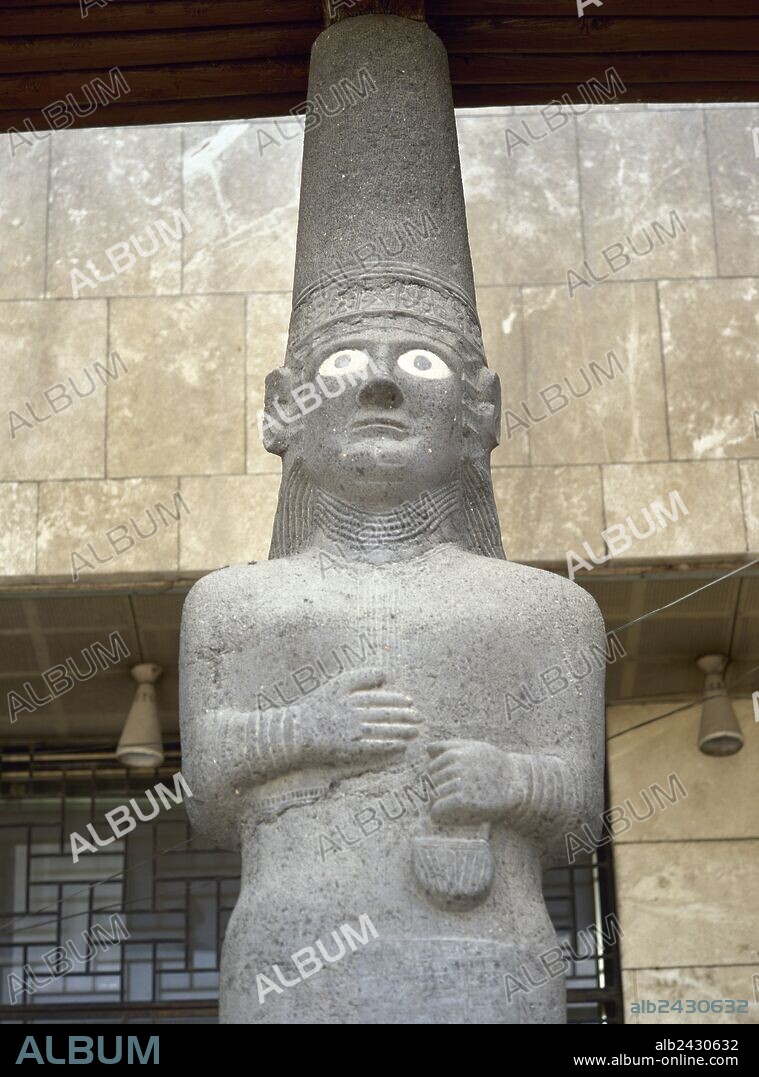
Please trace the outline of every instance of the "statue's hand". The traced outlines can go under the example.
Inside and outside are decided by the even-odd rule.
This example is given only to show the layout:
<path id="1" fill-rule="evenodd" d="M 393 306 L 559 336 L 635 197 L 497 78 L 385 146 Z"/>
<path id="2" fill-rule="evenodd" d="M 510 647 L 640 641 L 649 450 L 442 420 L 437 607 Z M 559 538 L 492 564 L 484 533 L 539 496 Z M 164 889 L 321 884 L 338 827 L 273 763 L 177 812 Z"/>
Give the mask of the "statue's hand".
<path id="1" fill-rule="evenodd" d="M 518 768 L 513 756 L 485 742 L 457 740 L 438 741 L 427 746 L 433 761 L 428 771 L 437 789 L 437 797 L 429 812 L 434 823 L 445 825 L 450 824 L 472 825 L 487 822 L 494 822 L 522 803 L 524 794 Z"/>
<path id="2" fill-rule="evenodd" d="M 346 672 L 328 682 L 310 696 L 300 721 L 305 757 L 309 763 L 343 763 L 368 758 L 381 758 L 405 750 L 407 743 L 418 735 L 419 717 L 409 697 L 404 694 L 384 688 L 385 674 L 377 669 L 355 669 Z"/>

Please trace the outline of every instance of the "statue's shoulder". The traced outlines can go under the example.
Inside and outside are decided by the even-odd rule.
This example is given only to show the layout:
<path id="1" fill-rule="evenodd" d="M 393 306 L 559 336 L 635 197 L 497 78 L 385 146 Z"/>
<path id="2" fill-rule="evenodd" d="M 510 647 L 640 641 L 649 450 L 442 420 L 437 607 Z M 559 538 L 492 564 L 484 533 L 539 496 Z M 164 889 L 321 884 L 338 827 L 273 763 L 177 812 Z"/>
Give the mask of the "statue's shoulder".
<path id="1" fill-rule="evenodd" d="M 185 611 L 199 607 L 211 608 L 228 603 L 231 598 L 257 591 L 270 584 L 276 573 L 271 570 L 278 562 L 262 561 L 228 566 L 215 570 L 200 578 L 191 588 L 185 601 Z"/>
<path id="2" fill-rule="evenodd" d="M 510 561 L 488 559 L 486 573 L 493 590 L 507 607 L 539 612 L 546 623 L 553 623 L 560 630 L 580 631 L 584 635 L 593 636 L 606 630 L 601 612 L 593 596 L 578 584 L 553 572 Z"/>
<path id="3" fill-rule="evenodd" d="M 272 598 L 282 586 L 282 569 L 280 561 L 266 561 L 228 566 L 214 571 L 200 578 L 188 592 L 182 609 L 182 632 L 206 637 L 226 633 L 231 625 L 236 623 L 242 627 L 254 620 L 263 627 L 267 619 L 267 611 L 272 603 Z"/>

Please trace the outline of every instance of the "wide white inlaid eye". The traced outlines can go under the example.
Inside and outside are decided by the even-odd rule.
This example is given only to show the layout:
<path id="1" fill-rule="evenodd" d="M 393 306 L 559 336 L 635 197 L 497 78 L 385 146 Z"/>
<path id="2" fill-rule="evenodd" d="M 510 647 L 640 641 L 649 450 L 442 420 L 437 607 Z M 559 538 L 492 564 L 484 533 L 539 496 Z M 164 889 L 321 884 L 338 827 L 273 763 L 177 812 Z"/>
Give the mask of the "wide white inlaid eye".
<path id="1" fill-rule="evenodd" d="M 451 376 L 452 371 L 446 363 L 436 354 L 427 350 L 415 349 L 402 354 L 397 361 L 399 367 L 408 374 L 427 379 L 442 379 Z"/>
<path id="2" fill-rule="evenodd" d="M 371 359 L 366 352 L 354 349 L 345 349 L 332 354 L 321 363 L 319 370 L 319 374 L 324 376 L 339 377 L 350 374 L 354 374 L 365 370 Z"/>

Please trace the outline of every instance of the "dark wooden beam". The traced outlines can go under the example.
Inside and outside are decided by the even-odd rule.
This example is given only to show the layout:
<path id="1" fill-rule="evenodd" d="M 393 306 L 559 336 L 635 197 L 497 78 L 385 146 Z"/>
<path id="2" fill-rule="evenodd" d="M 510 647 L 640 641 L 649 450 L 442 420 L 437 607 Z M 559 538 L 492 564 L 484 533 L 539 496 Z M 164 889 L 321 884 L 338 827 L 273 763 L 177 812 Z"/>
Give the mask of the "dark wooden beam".
<path id="1" fill-rule="evenodd" d="M 322 27 L 315 23 L 289 23 L 286 34 L 275 24 L 251 25 L 228 28 L 150 31 L 135 33 L 14 37 L 0 36 L 0 70 L 4 73 L 74 70 L 96 68 L 106 54 L 112 66 L 149 66 L 211 61 L 306 56 Z M 759 43 L 759 18 L 726 20 L 692 19 L 645 19 L 625 20 L 599 19 L 589 33 L 581 33 L 576 19 L 488 19 L 435 20 L 431 24 L 451 53 L 526 54 L 684 52 L 745 52 L 749 42 Z"/>
<path id="2" fill-rule="evenodd" d="M 295 92 L 303 98 L 307 87 L 308 57 L 300 59 L 236 61 L 211 64 L 190 64 L 173 67 L 127 67 L 120 70 L 130 90 L 121 96 L 129 104 L 187 99 L 194 102 L 211 97 L 238 96 L 273 96 Z M 107 69 L 96 70 L 83 70 L 41 74 L 0 76 L 0 101 L 6 109 L 43 108 L 52 102 L 64 99 L 69 92 L 83 106 L 88 103 L 80 87 L 98 77 L 110 86 L 111 80 Z M 114 102 L 98 108 L 85 126 L 100 126 Z"/>
<path id="3" fill-rule="evenodd" d="M 0 0 L 0 112 L 8 125 L 11 115 L 48 130 L 40 110 L 70 94 L 84 107 L 83 86 L 98 77 L 110 85 L 109 71 L 117 67 L 130 86 L 129 93 L 85 117 L 75 117 L 74 126 L 99 126 L 113 123 L 178 122 L 275 115 L 306 99 L 309 50 L 322 28 L 325 0 L 112 0 L 82 17 L 79 0 Z M 572 0 L 426 0 L 428 23 L 441 37 L 450 55 L 455 104 L 543 104 L 594 78 L 602 81 L 612 66 L 629 91 L 620 101 L 756 101 L 759 78 L 759 0 L 607 0 L 578 19 Z M 424 0 L 349 0 L 331 0 L 331 19 L 381 11 L 422 19 Z"/>
<path id="4" fill-rule="evenodd" d="M 128 67 L 162 66 L 168 71 L 176 64 L 228 60 L 258 59 L 307 56 L 315 39 L 321 31 L 320 25 L 299 23 L 288 27 L 287 35 L 273 25 L 237 27 L 233 29 L 211 30 L 167 31 L 107 35 L 69 36 L 26 38 L 0 37 L 0 71 L 4 73 L 81 70 L 98 68 L 106 55 L 111 66 Z"/>
<path id="5" fill-rule="evenodd" d="M 601 79 L 605 70 L 614 67 L 624 84 L 699 82 L 759 82 L 759 52 L 700 52 L 572 54 L 456 54 L 449 56 L 453 86 L 468 84 L 500 85 L 563 82 L 578 84 L 594 78 Z"/>
<path id="6" fill-rule="evenodd" d="M 575 53 L 647 52 L 744 51 L 759 48 L 759 0 L 756 0 L 755 17 L 730 19 L 712 18 L 594 18 L 588 22 L 575 18 L 489 18 L 482 17 L 430 18 L 430 25 L 440 36 L 450 52 L 467 53 Z"/>
<path id="7" fill-rule="evenodd" d="M 451 54 L 450 66 L 454 90 L 464 85 L 517 86 L 558 83 L 577 86 L 580 82 L 603 78 L 606 69 L 613 67 L 624 84 L 664 83 L 759 82 L 759 53 L 731 53 L 728 65 L 722 53 L 676 53 L 571 55 L 513 54 Z M 120 69 L 130 89 L 122 96 L 131 103 L 186 99 L 196 101 L 207 97 L 280 95 L 292 92 L 305 94 L 307 87 L 308 57 L 278 59 L 263 59 L 142 67 L 124 67 Z M 109 71 L 102 69 L 0 75 L 0 101 L 5 109 L 42 108 L 71 94 L 84 106 L 88 102 L 80 87 L 98 77 L 110 85 Z M 99 109 L 88 125 L 99 126 L 109 104 Z"/>
<path id="8" fill-rule="evenodd" d="M 722 18 L 756 15 L 756 0 L 603 0 L 602 8 L 596 9 L 599 16 L 708 16 Z M 567 16 L 567 2 L 572 8 L 572 0 L 427 0 L 427 17 L 492 15 L 497 16 Z M 319 19 L 324 0 L 188 0 L 180 5 L 197 11 L 201 19 L 207 10 L 237 7 L 264 13 L 260 21 L 283 22 L 312 18 Z M 112 17 L 113 13 L 135 7 L 149 7 L 155 17 L 161 17 L 161 10 L 179 6 L 178 0 L 110 0 L 104 8 L 90 7 L 87 21 L 100 13 L 103 17 Z M 80 0 L 1 0 L 0 9 L 73 9 L 75 19 L 80 20 Z M 596 16 L 593 8 L 587 8 L 582 21 Z M 249 16 L 244 21 L 255 21 L 254 17 Z"/>
<path id="9" fill-rule="evenodd" d="M 720 82 L 704 83 L 695 78 L 692 82 L 672 83 L 666 82 L 638 84 L 625 83 L 625 92 L 618 100 L 626 104 L 643 103 L 733 102 L 759 101 L 759 80 L 752 82 Z M 460 108 L 494 107 L 500 105 L 526 106 L 543 105 L 555 100 L 562 101 L 565 93 L 580 113 L 587 108 L 587 104 L 577 90 L 577 83 L 567 82 L 504 85 L 466 85 L 454 86 L 454 104 Z M 506 115 L 502 124 L 518 129 L 519 117 Z"/>
<path id="10" fill-rule="evenodd" d="M 86 18 L 81 17 L 79 0 L 40 4 L 35 0 L 0 0 L 0 32 L 4 36 L 75 34 L 82 35 L 168 29 L 199 29 L 204 27 L 269 24 L 282 25 L 308 21 L 321 28 L 320 0 L 215 0 L 199 3 L 194 0 L 111 0 L 105 8 L 91 7 Z"/>
<path id="11" fill-rule="evenodd" d="M 288 117 L 290 109 L 302 103 L 304 95 L 300 93 L 278 95 L 266 94 L 151 101 L 117 101 L 97 111 L 94 125 L 105 127 L 139 125 L 181 124 L 239 119 L 253 122 L 273 117 Z M 552 82 L 523 85 L 463 85 L 454 87 L 454 103 L 460 108 L 477 107 L 543 105 L 567 95 L 580 112 L 586 105 L 578 93 L 576 82 Z M 719 101 L 727 103 L 759 100 L 759 81 L 738 83 L 724 82 L 704 83 L 696 79 L 692 82 L 629 84 L 620 100 L 626 103 Z M 25 120 L 29 119 L 35 130 L 48 133 L 49 127 L 40 113 L 22 109 L 0 111 L 0 133 L 14 128 L 28 135 Z M 508 126 L 519 129 L 519 116 L 507 116 L 502 119 L 504 130 Z M 77 119 L 73 127 L 94 126 L 85 119 Z"/>
<path id="12" fill-rule="evenodd" d="M 649 16 L 653 17 L 700 16 L 719 18 L 757 15 L 756 0 L 604 0 L 601 8 L 588 7 L 579 22 L 587 22 L 598 16 Z M 452 16 L 463 17 L 480 15 L 497 16 L 567 16 L 567 0 L 428 0 L 428 18 Z M 574 8 L 576 16 L 576 4 L 569 0 L 570 11 Z"/>
<path id="13" fill-rule="evenodd" d="M 112 127 L 138 125 L 182 124 L 236 119 L 249 120 L 253 117 L 264 120 L 273 117 L 285 117 L 291 122 L 289 111 L 302 103 L 304 95 L 291 93 L 279 95 L 270 94 L 229 96 L 221 98 L 213 97 L 190 100 L 183 98 L 172 100 L 130 102 L 129 97 L 98 110 L 96 117 L 98 127 Z M 0 111 L 0 132 L 14 128 L 27 136 L 29 131 L 24 122 L 28 117 L 34 129 L 42 133 L 48 133 L 50 129 L 41 113 L 31 114 L 22 110 Z M 85 119 L 77 119 L 73 127 L 94 126 Z"/>

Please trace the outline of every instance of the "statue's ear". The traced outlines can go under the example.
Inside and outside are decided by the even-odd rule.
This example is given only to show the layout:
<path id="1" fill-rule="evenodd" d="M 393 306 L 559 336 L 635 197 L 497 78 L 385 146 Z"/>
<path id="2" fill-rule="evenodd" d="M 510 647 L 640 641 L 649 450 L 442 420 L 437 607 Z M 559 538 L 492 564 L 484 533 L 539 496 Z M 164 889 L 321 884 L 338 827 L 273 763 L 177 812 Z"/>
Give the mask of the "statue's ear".
<path id="1" fill-rule="evenodd" d="M 501 394 L 500 380 L 497 374 L 484 367 L 477 372 L 475 393 L 478 431 L 485 449 L 488 453 L 500 443 Z"/>
<path id="2" fill-rule="evenodd" d="M 277 455 L 283 455 L 291 443 L 292 437 L 290 423 L 294 422 L 297 411 L 293 395 L 294 381 L 293 371 L 284 366 L 276 368 L 267 375 L 265 382 L 264 409 L 258 415 L 258 424 L 259 434 L 266 450 Z"/>

